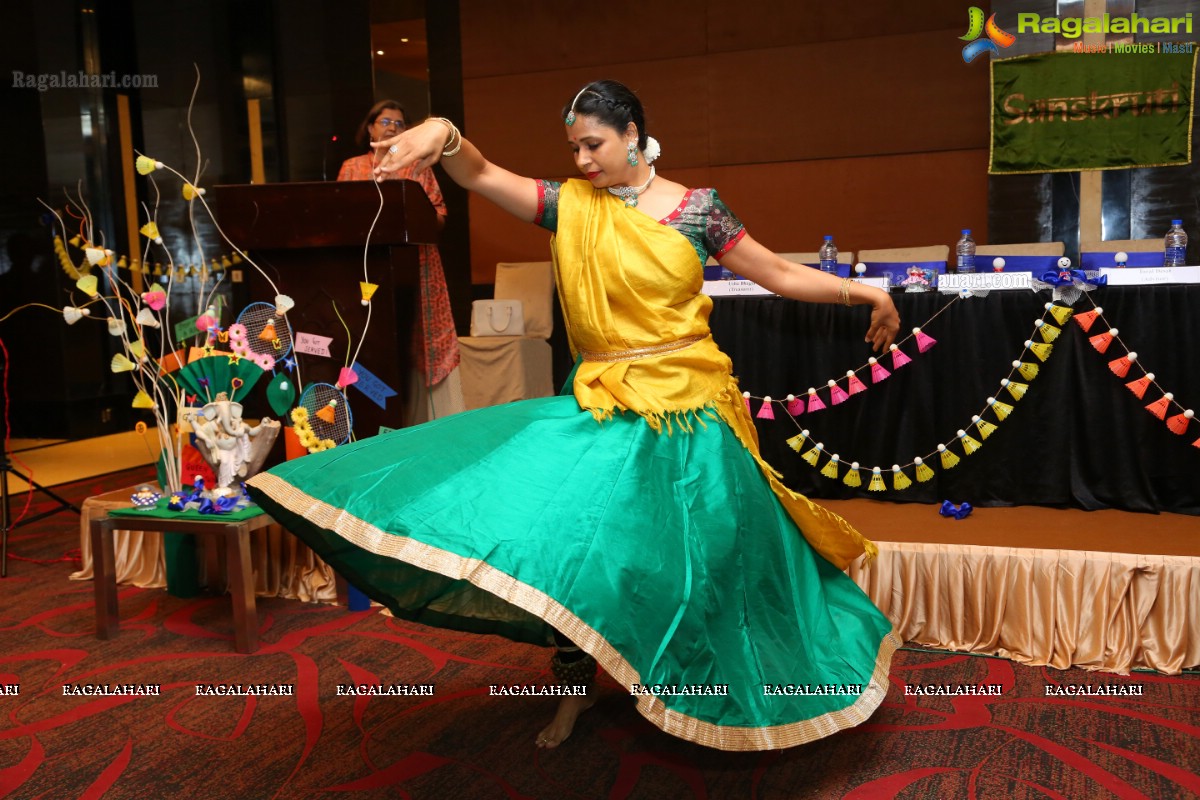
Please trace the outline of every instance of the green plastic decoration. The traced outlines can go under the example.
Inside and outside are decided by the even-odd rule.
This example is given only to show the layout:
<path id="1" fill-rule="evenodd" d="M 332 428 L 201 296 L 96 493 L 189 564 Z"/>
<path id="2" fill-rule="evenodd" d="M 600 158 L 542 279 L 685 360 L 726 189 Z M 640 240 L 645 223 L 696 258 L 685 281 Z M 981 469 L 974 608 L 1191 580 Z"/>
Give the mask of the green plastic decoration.
<path id="1" fill-rule="evenodd" d="M 266 389 L 266 393 L 269 404 L 278 417 L 283 418 L 291 409 L 294 403 L 296 395 L 295 385 L 287 373 L 281 372 L 275 376 Z"/>

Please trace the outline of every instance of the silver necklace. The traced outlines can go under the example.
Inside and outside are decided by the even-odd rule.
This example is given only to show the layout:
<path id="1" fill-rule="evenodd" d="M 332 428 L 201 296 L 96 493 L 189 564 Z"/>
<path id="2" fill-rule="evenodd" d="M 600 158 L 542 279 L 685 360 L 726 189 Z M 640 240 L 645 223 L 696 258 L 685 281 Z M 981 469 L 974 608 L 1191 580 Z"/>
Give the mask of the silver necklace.
<path id="1" fill-rule="evenodd" d="M 626 207 L 635 207 L 638 203 L 638 196 L 648 188 L 656 176 L 655 168 L 651 165 L 649 177 L 641 186 L 635 187 L 628 186 L 614 187 L 607 187 L 607 191 L 613 195 L 623 199 Z"/>

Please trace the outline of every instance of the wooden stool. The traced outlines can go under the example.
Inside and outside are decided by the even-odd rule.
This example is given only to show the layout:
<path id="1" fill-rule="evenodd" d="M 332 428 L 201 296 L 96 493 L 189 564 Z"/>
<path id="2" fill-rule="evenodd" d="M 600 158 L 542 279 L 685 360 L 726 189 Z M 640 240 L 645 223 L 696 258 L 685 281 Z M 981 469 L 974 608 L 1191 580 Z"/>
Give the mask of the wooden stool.
<path id="1" fill-rule="evenodd" d="M 97 637 L 101 639 L 115 638 L 119 631 L 119 621 L 113 531 L 133 526 L 139 530 L 181 533 L 223 537 L 228 557 L 229 588 L 232 595 L 236 650 L 240 653 L 252 653 L 258 649 L 258 625 L 249 538 L 250 532 L 276 523 L 268 514 L 264 513 L 241 520 L 230 521 L 214 516 L 211 520 L 173 519 L 151 517 L 109 516 L 93 519 L 90 526 L 90 534 L 94 567 L 94 581 Z"/>

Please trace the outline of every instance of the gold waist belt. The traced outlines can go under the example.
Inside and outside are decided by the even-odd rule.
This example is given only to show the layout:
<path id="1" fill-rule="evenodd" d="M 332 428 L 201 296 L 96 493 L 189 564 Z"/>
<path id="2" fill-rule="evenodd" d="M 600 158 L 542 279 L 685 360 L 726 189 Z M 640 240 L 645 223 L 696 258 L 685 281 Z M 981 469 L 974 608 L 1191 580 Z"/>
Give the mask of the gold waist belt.
<path id="1" fill-rule="evenodd" d="M 633 361 L 645 358 L 682 350 L 706 338 L 707 334 L 697 334 L 674 341 L 620 351 L 604 352 L 580 351 L 580 355 L 584 361 L 609 363 Z"/>

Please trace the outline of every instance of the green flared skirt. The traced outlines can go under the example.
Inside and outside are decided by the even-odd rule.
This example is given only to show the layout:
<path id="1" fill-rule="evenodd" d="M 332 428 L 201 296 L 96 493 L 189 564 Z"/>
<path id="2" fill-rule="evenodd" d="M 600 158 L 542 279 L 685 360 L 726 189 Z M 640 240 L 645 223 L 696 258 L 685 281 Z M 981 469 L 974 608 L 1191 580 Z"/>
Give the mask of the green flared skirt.
<path id="1" fill-rule="evenodd" d="M 250 492 L 266 510 L 361 590 L 400 617 L 428 624 L 548 645 L 554 627 L 587 651 L 622 685 L 658 688 L 637 698 L 639 711 L 666 732 L 727 751 L 774 749 L 805 743 L 866 720 L 886 695 L 888 665 L 897 642 L 890 623 L 847 576 L 813 551 L 776 498 L 758 466 L 726 424 L 709 414 L 689 432 L 658 433 L 632 412 L 599 423 L 570 396 L 556 396 L 466 412 L 287 462 L 249 481 Z"/>

